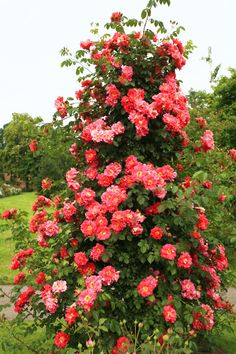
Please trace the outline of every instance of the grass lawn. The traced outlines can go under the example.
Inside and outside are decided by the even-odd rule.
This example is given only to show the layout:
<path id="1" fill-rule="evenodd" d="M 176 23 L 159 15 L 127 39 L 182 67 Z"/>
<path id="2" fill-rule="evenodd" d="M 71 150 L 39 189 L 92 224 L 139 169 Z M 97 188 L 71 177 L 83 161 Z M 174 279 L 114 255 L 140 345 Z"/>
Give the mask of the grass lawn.
<path id="1" fill-rule="evenodd" d="M 36 196 L 35 192 L 26 192 L 28 193 L 23 193 L 19 195 L 9 196 L 11 197 L 0 198 L 0 213 L 4 210 L 14 208 L 14 207 L 28 212 L 32 213 L 31 208 L 31 206 Z"/>
<path id="2" fill-rule="evenodd" d="M 34 353 L 41 354 L 50 353 L 52 349 L 53 338 L 48 339 L 46 335 L 46 331 L 45 327 L 41 328 L 39 326 L 36 330 L 32 331 L 34 325 L 32 320 L 27 320 L 23 324 L 19 325 L 14 321 L 4 321 L 0 322 L 0 354 L 5 354 L 9 353 L 16 354 L 27 354 Z M 76 349 L 70 349 L 61 349 L 60 352 L 62 354 L 74 354 Z"/>
<path id="3" fill-rule="evenodd" d="M 222 349 L 225 353 L 226 354 L 235 354 L 236 352 L 236 318 L 235 316 L 235 321 L 232 325 L 234 332 L 224 330 L 220 335 L 214 334 L 213 337 L 213 341 L 216 347 Z"/>
<path id="4" fill-rule="evenodd" d="M 0 353 L 14 353 L 18 354 L 23 353 L 23 354 L 34 353 L 33 349 L 37 349 L 37 353 L 41 353 L 50 352 L 50 345 L 47 343 L 46 338 L 45 329 L 40 328 L 35 332 L 31 334 L 26 335 L 27 329 L 30 329 L 31 323 L 33 321 L 28 321 L 22 326 L 18 326 L 13 322 L 5 321 L 0 322 L 0 330 L 1 334 L 0 339 Z"/>
<path id="5" fill-rule="evenodd" d="M 4 277 L 8 278 L 1 283 L 7 284 L 12 283 L 14 277 L 16 273 L 9 268 L 9 266 L 11 259 L 14 254 L 14 244 L 11 238 L 11 234 L 8 230 L 6 231 L 0 231 L 0 278 Z M 5 210 L 9 209 L 14 208 L 20 209 L 30 213 L 32 215 L 31 207 L 36 195 L 33 191 L 28 193 L 23 193 L 19 195 L 4 198 L 0 198 L 0 213 Z M 0 220 L 0 225 L 2 225 L 6 222 L 4 220 Z"/>

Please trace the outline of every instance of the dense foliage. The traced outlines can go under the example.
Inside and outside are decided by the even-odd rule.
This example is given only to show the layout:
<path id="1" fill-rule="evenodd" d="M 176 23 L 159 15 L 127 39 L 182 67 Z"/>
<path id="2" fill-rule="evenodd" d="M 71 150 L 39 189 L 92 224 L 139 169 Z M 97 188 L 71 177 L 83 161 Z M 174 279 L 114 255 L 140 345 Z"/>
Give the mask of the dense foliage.
<path id="1" fill-rule="evenodd" d="M 67 170 L 72 163 L 72 159 L 68 152 L 72 139 L 72 133 L 64 127 L 62 122 L 53 122 L 49 124 L 42 124 L 43 120 L 40 117 L 34 118 L 27 114 L 13 113 L 11 121 L 0 130 L 0 155 L 1 179 L 7 178 L 11 183 L 20 185 L 22 189 L 30 190 L 35 189 L 41 192 L 41 181 L 45 178 L 50 178 L 54 180 L 54 189 L 61 189 L 65 186 L 61 183 Z"/>
<path id="2" fill-rule="evenodd" d="M 222 76 L 212 84 L 212 92 L 208 93 L 204 91 L 197 91 L 191 90 L 188 97 L 190 112 L 194 119 L 197 117 L 201 116 L 205 117 L 208 123 L 215 133 L 215 141 L 219 147 L 226 147 L 232 149 L 234 149 L 236 145 L 236 103 L 236 69 L 230 68 L 228 76 Z"/>
<path id="3" fill-rule="evenodd" d="M 192 44 L 184 47 L 176 37 L 180 29 L 169 35 L 160 21 L 150 20 L 154 31 L 145 28 L 151 11 L 151 3 L 142 13 L 144 27 L 139 31 L 130 31 L 130 27 L 143 26 L 142 21 L 127 18 L 118 12 L 112 14 L 111 22 L 104 26 L 114 32 L 101 37 L 98 41 L 87 40 L 81 43 L 75 59 L 69 58 L 64 61 L 64 66 L 80 60 L 82 65 L 76 69 L 82 86 L 75 94 L 76 100 L 58 97 L 56 103 L 58 120 L 72 118 L 68 125 L 74 132 L 75 140 L 70 149 L 75 164 L 66 174 L 67 191 L 55 197 L 39 196 L 33 205 L 34 215 L 31 219 L 28 232 L 23 225 L 22 216 L 14 209 L 4 212 L 2 216 L 13 221 L 13 232 L 20 250 L 12 259 L 11 268 L 21 270 L 16 276 L 15 311 L 19 313 L 19 318 L 30 314 L 54 336 L 54 350 L 69 347 L 84 353 L 155 353 L 167 351 L 173 353 L 190 353 L 191 339 L 197 334 L 211 330 L 220 317 L 232 307 L 221 298 L 221 275 L 229 265 L 225 251 L 218 234 L 211 230 L 213 222 L 208 219 L 208 205 L 215 202 L 215 192 L 210 193 L 201 176 L 201 171 L 190 176 L 182 173 L 181 158 L 185 164 L 184 151 L 190 140 L 185 132 L 190 120 L 186 99 L 181 90 L 175 72 L 183 67 Z M 215 148 L 212 130 L 204 129 L 199 140 L 198 150 L 206 156 Z M 43 181 L 43 188 L 49 193 L 53 182 L 48 179 Z M 85 65 L 89 70 L 89 75 L 82 76 Z M 21 293 L 23 284 L 32 284 Z M 66 48 L 62 54 L 69 54 Z M 32 234 L 38 235 L 36 241 Z"/>

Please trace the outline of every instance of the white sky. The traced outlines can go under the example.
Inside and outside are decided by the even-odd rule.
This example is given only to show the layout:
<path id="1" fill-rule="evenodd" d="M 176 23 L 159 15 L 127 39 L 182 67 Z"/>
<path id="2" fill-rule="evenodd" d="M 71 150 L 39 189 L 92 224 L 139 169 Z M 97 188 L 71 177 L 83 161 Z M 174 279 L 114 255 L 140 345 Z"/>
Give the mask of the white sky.
<path id="1" fill-rule="evenodd" d="M 61 58 L 59 54 L 60 49 L 65 46 L 74 51 L 78 49 L 80 41 L 93 37 L 89 33 L 91 21 L 103 23 L 107 22 L 112 12 L 120 11 L 129 17 L 138 17 L 148 0 L 56 0 L 0 0 L 0 127 L 11 120 L 11 112 L 26 112 L 34 116 L 39 115 L 49 122 L 55 110 L 54 101 L 57 96 L 72 96 L 78 87 L 73 69 L 60 68 Z M 221 63 L 223 68 L 220 73 L 225 74 L 229 66 L 236 67 L 236 27 L 235 23 L 236 5 L 236 0 L 171 0 L 171 6 L 160 6 L 153 11 L 152 17 L 165 21 L 174 20 L 185 27 L 186 31 L 179 37 L 184 41 L 191 39 L 198 46 L 188 63 L 182 70 L 181 77 L 184 81 L 183 88 L 185 92 L 190 88 L 209 90 L 209 67 L 200 58 L 207 55 L 208 47 L 212 47 L 214 65 Z"/>

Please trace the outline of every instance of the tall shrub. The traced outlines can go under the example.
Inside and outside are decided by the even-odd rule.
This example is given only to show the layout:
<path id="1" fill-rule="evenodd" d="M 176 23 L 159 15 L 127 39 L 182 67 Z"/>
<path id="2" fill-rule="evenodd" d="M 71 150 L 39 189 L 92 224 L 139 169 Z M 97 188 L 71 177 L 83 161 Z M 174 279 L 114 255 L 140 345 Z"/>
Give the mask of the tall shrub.
<path id="1" fill-rule="evenodd" d="M 66 174 L 67 187 L 66 197 L 47 198 L 39 195 L 33 206 L 34 214 L 30 222 L 30 232 L 36 234 L 37 241 L 33 241 L 13 257 L 11 268 L 21 270 L 14 281 L 19 284 L 32 284 L 17 297 L 14 309 L 20 314 L 29 312 L 54 335 L 54 348 L 70 347 L 85 353 L 124 353 L 129 351 L 153 353 L 168 350 L 172 352 L 192 352 L 188 347 L 188 339 L 198 333 L 211 330 L 217 320 L 230 306 L 220 296 L 221 274 L 228 266 L 224 248 L 215 234 L 206 239 L 205 234 L 210 222 L 207 217 L 207 209 L 203 208 L 206 190 L 196 176 L 183 178 L 176 172 L 182 152 L 189 141 L 185 130 L 189 122 L 187 101 L 181 90 L 176 74 L 185 64 L 191 44 L 184 47 L 176 37 L 180 30 L 179 26 L 172 34 L 167 34 L 162 22 L 150 19 L 152 5 L 156 5 L 157 1 L 150 1 L 142 16 L 144 22 L 127 18 L 118 12 L 112 14 L 111 22 L 104 26 L 114 32 L 102 36 L 98 41 L 87 40 L 81 43 L 75 59 L 67 58 L 62 65 L 70 65 L 80 60 L 81 64 L 77 69 L 82 86 L 75 94 L 76 100 L 57 98 L 56 103 L 59 119 L 72 118 L 75 141 L 70 150 L 75 159 L 75 165 Z M 202 136 L 200 149 L 206 153 L 214 148 L 213 132 L 206 130 Z M 13 218 L 17 229 L 17 215 L 15 210 L 5 214 L 4 218 Z M 91 73 L 82 77 L 86 65 Z M 153 25 L 153 30 L 145 28 L 148 21 Z M 141 26 L 140 31 L 129 31 L 133 27 Z M 66 48 L 62 54 L 69 54 Z"/>

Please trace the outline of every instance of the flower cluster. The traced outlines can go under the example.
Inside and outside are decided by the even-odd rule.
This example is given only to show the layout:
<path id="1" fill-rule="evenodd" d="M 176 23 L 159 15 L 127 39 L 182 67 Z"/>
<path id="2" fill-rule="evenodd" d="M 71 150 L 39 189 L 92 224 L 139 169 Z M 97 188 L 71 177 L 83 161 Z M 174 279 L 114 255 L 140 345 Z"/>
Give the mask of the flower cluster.
<path id="1" fill-rule="evenodd" d="M 101 118 L 96 120 L 96 121 L 89 124 L 84 128 L 81 135 L 82 139 L 86 142 L 91 142 L 89 141 L 98 142 L 96 143 L 104 142 L 111 145 L 116 135 L 123 134 L 125 130 L 125 129 L 124 125 L 120 121 L 109 126 L 106 123 L 106 118 Z"/>
<path id="2" fill-rule="evenodd" d="M 15 270 L 24 267 L 26 263 L 26 258 L 31 257 L 33 255 L 34 251 L 32 248 L 30 248 L 26 250 L 22 250 L 17 253 L 12 259 L 11 264 L 11 269 Z"/>
<path id="3" fill-rule="evenodd" d="M 126 337 L 123 336 L 118 338 L 116 344 L 112 349 L 111 354 L 117 354 L 126 353 L 131 347 L 130 340 Z"/>
<path id="4" fill-rule="evenodd" d="M 53 294 L 52 290 L 52 286 L 48 284 L 46 284 L 41 291 L 41 296 L 43 300 L 46 310 L 53 314 L 57 311 L 58 307 L 58 300 Z"/>
<path id="5" fill-rule="evenodd" d="M 11 208 L 13 209 L 6 210 L 1 213 L 1 217 L 4 219 L 12 219 L 16 216 L 17 212 L 17 209 L 15 208 Z"/>
<path id="6" fill-rule="evenodd" d="M 175 75 L 172 73 L 166 76 L 165 81 L 160 87 L 160 93 L 152 97 L 154 101 L 153 105 L 159 114 L 163 111 L 165 112 L 163 115 L 162 119 L 165 124 L 165 128 L 169 131 L 173 133 L 181 133 L 184 128 L 189 124 L 190 118 L 187 107 L 187 102 L 186 98 L 182 93 L 176 81 Z"/>
<path id="7" fill-rule="evenodd" d="M 214 324 L 214 311 L 210 306 L 206 304 L 202 304 L 201 307 L 201 311 L 194 313 L 193 312 L 194 319 L 193 324 L 193 328 L 197 330 L 200 330 L 205 328 L 207 330 L 211 330 Z"/>
<path id="8" fill-rule="evenodd" d="M 200 297 L 200 291 L 196 290 L 194 283 L 189 279 L 185 279 L 181 281 L 180 282 L 182 290 L 181 294 L 183 298 L 186 298 L 191 300 L 195 299 L 199 299 Z"/>
<path id="9" fill-rule="evenodd" d="M 66 116 L 67 112 L 67 106 L 65 102 L 64 103 L 64 98 L 60 96 L 55 100 L 55 106 L 61 117 L 62 118 L 64 118 Z"/>
<path id="10" fill-rule="evenodd" d="M 20 294 L 15 303 L 15 305 L 14 310 L 19 313 L 20 312 L 22 312 L 25 306 L 29 301 L 31 297 L 35 294 L 35 290 L 30 286 L 24 291 Z"/>
<path id="11" fill-rule="evenodd" d="M 141 136 L 146 136 L 149 132 L 148 123 L 150 119 L 155 119 L 157 115 L 157 111 L 154 108 L 152 104 L 148 104 L 144 99 L 144 95 L 145 93 L 143 89 L 129 89 L 127 96 L 123 96 L 121 101 L 122 105 L 125 110 L 129 115 L 128 119 L 135 125 L 137 135 Z"/>
<path id="12" fill-rule="evenodd" d="M 201 142 L 203 151 L 206 152 L 210 150 L 213 150 L 214 148 L 214 141 L 213 132 L 210 130 L 206 130 L 201 138 Z"/>

